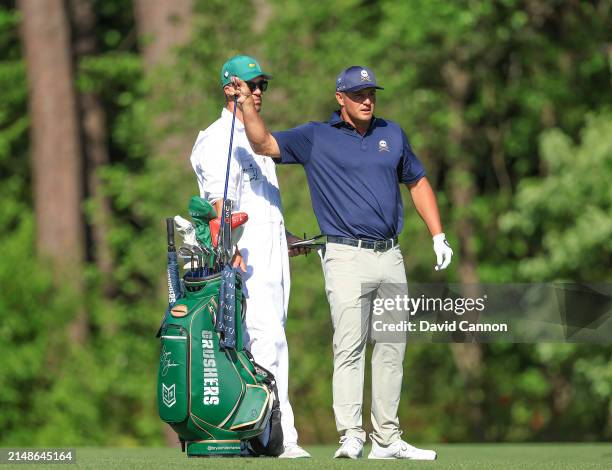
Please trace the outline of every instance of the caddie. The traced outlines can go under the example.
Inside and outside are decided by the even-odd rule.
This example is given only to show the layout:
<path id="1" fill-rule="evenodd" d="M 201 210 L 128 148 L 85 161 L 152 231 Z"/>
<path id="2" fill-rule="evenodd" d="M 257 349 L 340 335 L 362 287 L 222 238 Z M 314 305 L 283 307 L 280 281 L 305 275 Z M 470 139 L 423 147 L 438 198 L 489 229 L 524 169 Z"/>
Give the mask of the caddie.
<path id="1" fill-rule="evenodd" d="M 243 275 L 243 292 L 247 300 L 246 329 L 247 337 L 245 343 L 257 362 L 273 373 L 276 378 L 282 416 L 281 420 L 284 438 L 284 452 L 280 458 L 299 458 L 310 457 L 309 453 L 298 445 L 298 436 L 294 424 L 294 417 L 288 396 L 288 377 L 289 369 L 287 340 L 284 332 L 290 291 L 289 256 L 301 254 L 304 250 L 288 250 L 288 243 L 300 240 L 286 232 L 274 162 L 252 150 L 245 133 L 242 112 L 237 109 L 227 197 L 234 202 L 234 211 L 244 211 L 250 216 L 238 245 L 239 252 L 235 257 L 234 266 L 242 265 L 246 271 Z M 270 75 L 263 72 L 257 60 L 244 54 L 230 58 L 222 67 L 220 83 L 226 97 L 226 106 L 222 109 L 220 118 L 198 135 L 190 159 L 197 177 L 201 196 L 215 205 L 217 213 L 221 214 L 234 103 L 232 99 L 230 76 L 240 77 L 249 91 L 255 112 L 260 111 Z"/>
<path id="2" fill-rule="evenodd" d="M 398 242 L 403 223 L 403 208 L 399 185 L 407 186 L 417 211 L 432 235 L 437 264 L 434 269 L 445 269 L 449 264 L 453 253 L 443 232 L 435 195 L 426 177 L 424 168 L 412 149 L 407 136 L 397 123 L 374 116 L 376 92 L 381 89 L 371 69 L 361 66 L 351 66 L 340 73 L 335 84 L 335 95 L 339 108 L 327 122 L 310 122 L 286 131 L 269 133 L 257 111 L 257 98 L 244 81 L 237 78 L 232 80 L 242 114 L 248 140 L 255 152 L 276 158 L 277 163 L 303 165 L 308 180 L 314 212 L 322 233 L 328 237 L 322 261 L 327 296 L 332 314 L 334 363 L 333 388 L 333 407 L 341 445 L 333 457 L 361 458 L 366 435 L 362 427 L 362 409 L 366 343 L 373 298 L 392 298 L 398 285 L 406 286 L 405 268 Z M 372 449 L 367 458 L 431 460 L 436 459 L 436 451 L 417 448 L 402 440 L 397 411 L 401 392 L 405 342 L 378 342 L 374 344 L 372 356 Z M 372 286 L 369 291 L 363 293 L 364 286 Z M 364 301 L 366 315 L 361 315 Z"/>

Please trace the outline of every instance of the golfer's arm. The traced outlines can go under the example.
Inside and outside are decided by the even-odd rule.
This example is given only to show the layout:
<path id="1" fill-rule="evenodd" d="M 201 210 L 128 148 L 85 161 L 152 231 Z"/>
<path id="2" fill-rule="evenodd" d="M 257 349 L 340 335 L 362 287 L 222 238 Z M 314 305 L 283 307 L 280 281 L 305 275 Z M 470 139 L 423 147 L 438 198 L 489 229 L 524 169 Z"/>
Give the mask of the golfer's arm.
<path id="1" fill-rule="evenodd" d="M 276 140 L 266 128 L 264 123 L 256 109 L 252 98 L 248 98 L 242 105 L 243 118 L 247 137 L 253 150 L 260 155 L 269 156 L 273 158 L 280 158 L 280 150 Z"/>
<path id="2" fill-rule="evenodd" d="M 418 213 L 427 226 L 432 236 L 433 236 L 442 232 L 442 226 L 440 218 L 439 211 L 435 195 L 426 177 L 423 177 L 415 183 L 406 185 L 410 192 L 413 203 Z"/>

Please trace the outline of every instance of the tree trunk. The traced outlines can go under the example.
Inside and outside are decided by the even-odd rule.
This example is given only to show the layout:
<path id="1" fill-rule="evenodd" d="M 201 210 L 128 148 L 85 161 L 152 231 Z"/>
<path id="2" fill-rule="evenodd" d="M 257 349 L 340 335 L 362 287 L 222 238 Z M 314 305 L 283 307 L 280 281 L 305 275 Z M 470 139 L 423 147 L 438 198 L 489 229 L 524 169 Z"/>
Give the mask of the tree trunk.
<path id="1" fill-rule="evenodd" d="M 253 0 L 253 4 L 252 7 L 255 11 L 255 17 L 252 25 L 253 31 L 256 35 L 260 35 L 264 33 L 273 15 L 273 9 L 268 0 Z M 258 47 L 259 42 L 253 45 L 258 52 L 262 48 Z"/>
<path id="2" fill-rule="evenodd" d="M 191 36 L 191 18 L 193 6 L 193 0 L 134 0 L 134 9 L 138 32 L 141 39 L 145 67 L 149 70 L 160 64 L 167 64 L 171 61 L 173 48 L 187 43 Z"/>
<path id="3" fill-rule="evenodd" d="M 81 206 L 83 193 L 81 156 L 70 47 L 69 25 L 62 0 L 19 0 L 17 4 L 22 14 L 21 34 L 25 52 L 29 90 L 29 100 L 31 123 L 31 146 L 37 249 L 40 255 L 51 260 L 59 279 L 64 283 L 69 283 L 78 292 L 82 291 L 80 287 L 84 257 L 84 236 Z M 87 318 L 82 308 L 71 328 L 72 341 L 84 342 L 87 332 Z"/>
<path id="4" fill-rule="evenodd" d="M 87 187 L 87 196 L 94 201 L 95 211 L 89 225 L 91 241 L 89 252 L 102 275 L 103 283 L 102 287 L 105 296 L 111 297 L 115 294 L 112 281 L 113 261 L 108 235 L 111 216 L 111 210 L 110 201 L 103 194 L 103 185 L 99 175 L 99 170 L 110 162 L 107 144 L 106 119 L 105 112 L 98 94 L 94 92 L 88 91 L 79 93 L 78 97 L 80 114 L 81 134 L 85 158 L 85 168 Z M 70 5 L 72 20 L 74 27 L 74 45 L 75 59 L 76 65 L 86 56 L 95 54 L 97 50 L 95 34 L 96 17 L 94 7 L 94 0 L 70 0 Z"/>
<path id="5" fill-rule="evenodd" d="M 146 70 L 152 85 L 151 104 L 155 107 L 160 96 L 171 93 L 170 89 L 163 90 L 164 86 L 171 86 L 172 77 L 166 77 L 162 74 L 153 73 L 165 67 L 168 71 L 174 61 L 174 50 L 178 47 L 184 45 L 191 39 L 192 25 L 193 0 L 134 0 L 134 10 L 139 37 Z M 186 133 L 177 132 L 173 125 L 175 118 L 174 113 L 181 110 L 169 109 L 156 110 L 150 139 L 157 150 L 156 155 L 169 160 L 175 168 L 176 156 L 180 156 L 180 162 L 185 170 L 189 171 L 190 166 L 185 156 L 189 154 L 192 145 L 193 131 Z"/>
<path id="6" fill-rule="evenodd" d="M 472 203 L 476 192 L 475 183 L 473 179 L 472 157 L 462 151 L 466 138 L 466 132 L 464 119 L 465 111 L 465 102 L 470 81 L 469 74 L 452 61 L 444 67 L 442 72 L 449 90 L 450 100 L 450 107 L 453 123 L 451 131 L 451 147 L 454 154 L 451 172 L 451 199 L 456 213 L 461 214 L 455 224 L 459 245 L 459 275 L 465 289 L 464 296 L 474 298 L 480 295 L 478 287 L 477 259 L 474 244 L 474 227 L 467 210 Z M 482 350 L 478 343 L 461 342 L 450 344 L 455 364 L 465 383 L 466 397 L 479 396 L 478 392 L 482 371 Z M 481 438 L 482 424 L 482 410 L 479 402 L 470 402 L 468 397 L 467 420 L 471 428 L 473 437 Z"/>

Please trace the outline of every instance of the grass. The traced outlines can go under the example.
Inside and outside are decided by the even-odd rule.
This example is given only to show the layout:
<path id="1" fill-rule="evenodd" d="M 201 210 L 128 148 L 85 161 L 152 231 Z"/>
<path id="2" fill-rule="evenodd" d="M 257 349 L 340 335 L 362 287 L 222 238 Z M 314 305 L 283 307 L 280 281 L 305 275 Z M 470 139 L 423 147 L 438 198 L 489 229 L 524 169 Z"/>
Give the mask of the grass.
<path id="1" fill-rule="evenodd" d="M 409 468 L 448 469 L 490 469 L 494 468 L 513 469 L 595 469 L 612 468 L 612 444 L 561 444 L 437 444 L 432 446 L 438 453 L 438 460 L 433 462 L 387 461 L 371 461 L 364 458 L 360 460 L 332 460 L 332 456 L 336 446 L 305 446 L 312 453 L 313 459 L 292 460 L 294 461 L 268 458 L 252 459 L 237 458 L 219 459 L 188 458 L 177 449 L 157 448 L 116 449 L 112 448 L 80 448 L 76 450 L 76 465 L 52 465 L 52 469 L 128 469 L 132 470 L 145 469 L 159 469 L 188 468 L 234 470 L 314 469 L 318 470 L 337 469 L 381 469 L 405 467 Z M 24 470 L 28 468 L 41 469 L 41 465 L 32 465 L 20 464 L 17 468 Z M 363 454 L 367 456 L 368 448 Z"/>

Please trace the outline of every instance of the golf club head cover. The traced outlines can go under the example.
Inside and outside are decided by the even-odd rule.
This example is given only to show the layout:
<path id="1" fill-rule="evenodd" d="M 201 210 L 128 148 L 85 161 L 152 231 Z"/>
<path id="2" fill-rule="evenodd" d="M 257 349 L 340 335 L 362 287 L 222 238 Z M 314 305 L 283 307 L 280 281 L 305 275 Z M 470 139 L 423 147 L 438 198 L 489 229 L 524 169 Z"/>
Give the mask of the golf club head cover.
<path id="1" fill-rule="evenodd" d="M 207 221 L 213 219 L 217 217 L 217 213 L 211 203 L 204 199 L 198 196 L 193 196 L 190 200 L 188 206 L 189 213 L 192 219 L 197 220 Z"/>
<path id="2" fill-rule="evenodd" d="M 212 252 L 212 242 L 209 225 L 208 224 L 209 220 L 217 217 L 217 214 L 213 206 L 207 200 L 198 196 L 194 196 L 189 200 L 188 210 L 195 226 L 195 232 L 196 238 L 200 245 Z M 214 258 L 212 254 L 208 260 L 209 264 L 214 262 Z"/>
<path id="3" fill-rule="evenodd" d="M 192 223 L 179 215 L 174 216 L 174 222 L 177 228 L 177 230 L 183 238 L 183 243 L 187 245 L 197 245 L 197 242 L 195 228 Z"/>
<path id="4" fill-rule="evenodd" d="M 237 212 L 232 214 L 231 219 L 232 241 L 234 245 L 236 244 L 243 232 L 243 226 L 248 220 L 248 214 L 244 212 Z M 221 221 L 220 217 L 209 221 L 209 227 L 212 240 L 213 247 L 217 249 Z M 235 230 L 240 227 L 242 230 Z"/>

